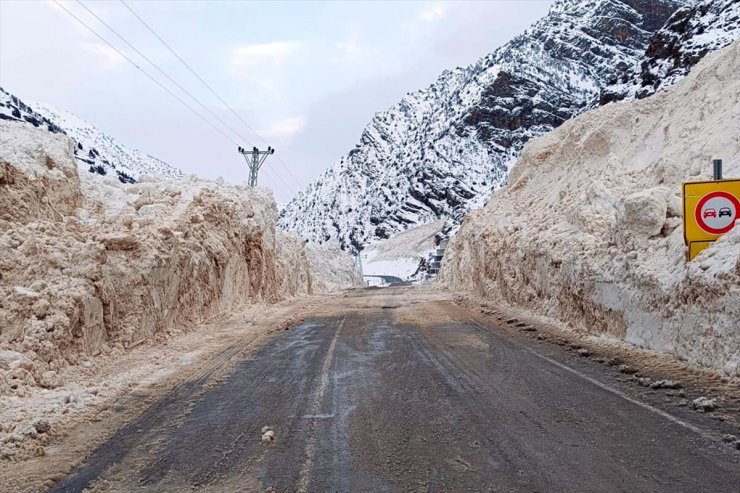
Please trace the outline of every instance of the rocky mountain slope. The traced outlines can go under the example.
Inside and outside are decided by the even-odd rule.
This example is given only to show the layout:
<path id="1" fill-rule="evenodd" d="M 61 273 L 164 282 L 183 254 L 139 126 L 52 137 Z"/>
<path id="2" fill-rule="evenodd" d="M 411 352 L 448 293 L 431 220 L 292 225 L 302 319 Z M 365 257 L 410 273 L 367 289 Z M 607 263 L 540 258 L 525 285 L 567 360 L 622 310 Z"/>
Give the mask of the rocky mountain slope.
<path id="1" fill-rule="evenodd" d="M 554 129 L 598 100 L 601 88 L 641 61 L 653 35 L 677 9 L 689 2 L 677 0 L 558 0 L 544 17 L 523 34 L 468 67 L 444 72 L 432 86 L 408 95 L 396 105 L 376 115 L 363 132 L 359 143 L 282 210 L 281 225 L 311 240 L 324 241 L 334 238 L 355 251 L 374 239 L 385 238 L 409 228 L 443 218 L 451 218 L 447 229 L 454 226 L 470 208 L 482 205 L 493 190 L 500 187 L 526 141 Z"/>
<path id="2" fill-rule="evenodd" d="M 600 104 L 627 99 L 644 98 L 665 87 L 671 86 L 687 75 L 693 66 L 707 54 L 730 44 L 740 38 L 740 0 L 704 0 L 695 5 L 681 8 L 672 15 L 663 28 L 654 35 L 646 51 L 644 59 L 630 70 L 621 75 L 601 92 Z"/>
<path id="3" fill-rule="evenodd" d="M 156 158 L 125 146 L 117 140 L 69 112 L 59 110 L 51 106 L 40 103 L 25 103 L 0 87 L 0 120 L 8 120 L 25 122 L 36 127 L 43 128 L 53 133 L 67 134 L 75 143 L 74 154 L 79 167 L 103 175 L 110 174 L 115 175 L 122 183 L 133 183 L 142 175 L 162 176 L 175 179 L 185 177 L 183 172 Z"/>
<path id="4" fill-rule="evenodd" d="M 606 105 L 578 116 L 552 132 L 528 143 L 510 176 L 507 186 L 495 193 L 485 207 L 468 215 L 446 250 L 441 277 L 453 289 L 558 319 L 572 328 L 599 336 L 604 335 L 661 352 L 736 376 L 740 375 L 740 228 L 736 227 L 690 262 L 686 261 L 682 222 L 681 182 L 711 178 L 711 158 L 724 158 L 726 176 L 740 176 L 740 41 L 703 59 L 686 78 L 673 87 L 645 99 Z"/>

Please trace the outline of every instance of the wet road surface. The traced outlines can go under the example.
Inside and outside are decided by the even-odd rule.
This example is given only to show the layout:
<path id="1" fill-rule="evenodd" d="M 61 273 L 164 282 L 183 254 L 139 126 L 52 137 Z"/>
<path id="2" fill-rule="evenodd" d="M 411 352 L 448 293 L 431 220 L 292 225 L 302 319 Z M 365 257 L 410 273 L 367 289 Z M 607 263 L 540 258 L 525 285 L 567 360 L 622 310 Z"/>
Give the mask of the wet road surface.
<path id="1" fill-rule="evenodd" d="M 708 437 L 703 428 L 648 405 L 604 384 L 596 366 L 573 362 L 553 347 L 534 347 L 531 339 L 460 316 L 451 302 L 436 303 L 432 309 L 399 289 L 358 291 L 342 300 L 335 315 L 314 317 L 266 342 L 214 382 L 208 373 L 172 391 L 96 451 L 83 466 L 60 481 L 51 491 L 223 491 L 620 491 L 737 491 L 740 484 L 740 453 Z M 272 426 L 276 440 L 268 445 L 261 442 L 262 427 Z"/>

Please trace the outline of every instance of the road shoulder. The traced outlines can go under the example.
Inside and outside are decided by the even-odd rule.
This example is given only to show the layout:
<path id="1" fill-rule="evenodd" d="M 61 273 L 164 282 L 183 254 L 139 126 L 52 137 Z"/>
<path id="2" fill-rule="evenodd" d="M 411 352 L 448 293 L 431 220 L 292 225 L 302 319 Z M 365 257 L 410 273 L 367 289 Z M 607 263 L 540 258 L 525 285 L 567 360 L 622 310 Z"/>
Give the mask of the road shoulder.
<path id="1" fill-rule="evenodd" d="M 90 366 L 70 367 L 65 377 L 66 384 L 56 389 L 36 389 L 26 395 L 0 398 L 0 465 L 4 469 L 0 479 L 0 491 L 43 491 L 80 464 L 98 447 L 163 396 L 175 390 L 186 382 L 205 377 L 214 382 L 222 374 L 228 372 L 230 365 L 269 339 L 301 322 L 310 311 L 325 303 L 331 295 L 318 295 L 290 300 L 273 305 L 253 305 L 230 316 L 208 321 L 189 331 L 167 337 L 155 338 L 122 354 L 113 354 L 90 359 Z"/>
<path id="2" fill-rule="evenodd" d="M 740 448 L 740 379 L 722 375 L 715 371 L 679 361 L 670 355 L 636 347 L 602 335 L 598 336 L 575 330 L 558 321 L 500 303 L 476 299 L 466 295 L 451 294 L 456 305 L 469 313 L 470 318 L 487 327 L 496 327 L 509 333 L 528 346 L 537 354 L 597 380 L 632 398 L 636 399 L 671 415 L 709 430 L 716 440 L 729 447 Z"/>

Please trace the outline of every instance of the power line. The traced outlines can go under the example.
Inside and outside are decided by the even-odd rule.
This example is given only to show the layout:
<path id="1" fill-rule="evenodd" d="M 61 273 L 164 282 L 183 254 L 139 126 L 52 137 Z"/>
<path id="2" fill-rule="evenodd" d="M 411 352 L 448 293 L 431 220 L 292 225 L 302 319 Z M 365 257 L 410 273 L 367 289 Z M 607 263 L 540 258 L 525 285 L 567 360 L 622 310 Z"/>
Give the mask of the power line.
<path id="1" fill-rule="evenodd" d="M 146 56 L 124 37 L 114 29 L 81 1 L 82 0 L 77 0 L 78 5 L 79 4 L 105 26 L 122 41 L 146 61 L 190 98 L 240 139 L 246 141 L 246 139 L 235 130 L 227 123 L 222 120 L 219 116 L 212 111 L 156 64 Z"/>
<path id="2" fill-rule="evenodd" d="M 124 0 L 119 1 L 149 30 L 176 58 L 226 107 L 256 136 L 265 144 L 269 143 L 245 120 L 199 75 L 169 44 L 165 42 L 163 38 L 130 7 Z M 277 155 L 278 160 L 284 167 L 288 174 L 293 180 L 296 185 L 300 188 L 301 184 L 292 173 L 289 166 Z"/>
<path id="3" fill-rule="evenodd" d="M 206 88 L 240 120 L 259 138 L 266 144 L 267 143 L 246 121 L 242 119 L 240 115 L 220 96 L 215 91 L 185 60 L 181 57 L 157 34 L 155 30 L 144 21 L 124 0 L 120 0 L 123 5 L 172 53 Z"/>
<path id="4" fill-rule="evenodd" d="M 109 46 L 120 55 L 150 79 L 197 116 L 203 120 L 229 141 L 238 146 L 238 143 L 189 105 L 173 92 L 143 69 L 123 52 L 116 47 L 107 40 L 73 13 L 61 4 L 59 0 L 54 0 L 57 5 L 84 27 L 94 35 Z"/>
<path id="5" fill-rule="evenodd" d="M 267 170 L 272 170 L 277 177 L 281 184 L 294 196 L 298 194 L 293 187 L 292 187 L 285 182 L 280 174 L 275 170 L 272 168 L 268 167 L 264 169 Z"/>
<path id="6" fill-rule="evenodd" d="M 122 51 L 115 46 L 63 5 L 58 0 L 54 0 L 57 5 L 84 27 L 99 39 L 109 46 L 146 76 L 215 130 L 235 146 L 240 146 L 240 143 L 233 139 L 182 99 L 171 90 L 147 72 Z M 78 0 L 78 3 L 89 12 L 133 49 L 141 56 L 166 76 L 182 90 L 203 107 L 210 112 L 207 108 L 189 93 L 185 90 L 139 51 L 93 12 Z M 278 177 L 284 186 L 295 196 L 296 192 L 280 178 L 279 174 Z M 242 139 L 244 139 L 238 133 L 226 125 L 229 129 Z M 217 117 L 218 121 L 224 122 Z"/>
<path id="7" fill-rule="evenodd" d="M 187 95 L 201 107 L 209 113 L 225 127 L 229 129 L 235 135 L 240 139 L 248 143 L 250 142 L 246 139 L 230 125 L 224 121 L 197 98 L 181 85 L 167 73 L 140 51 L 124 37 L 101 18 L 92 10 L 80 0 L 76 0 L 79 4 L 106 27 L 122 41 L 126 44 L 160 73 Z M 280 179 L 280 181 L 292 195 L 297 195 L 297 192 L 283 180 L 279 173 L 275 173 Z"/>
<path id="8" fill-rule="evenodd" d="M 280 177 L 280 175 L 276 174 L 274 168 L 270 167 L 265 167 L 263 172 L 263 176 L 266 175 L 273 183 L 277 183 L 279 179 L 279 181 L 284 183 Z"/>
<path id="9" fill-rule="evenodd" d="M 279 154 L 275 156 L 278 160 L 284 167 L 287 171 L 289 175 L 300 189 L 302 186 L 298 180 L 292 173 L 289 166 L 283 161 Z"/>
<path id="10" fill-rule="evenodd" d="M 125 0 L 119 0 L 159 41 L 186 67 L 186 68 L 233 114 L 256 136 L 264 143 L 267 144 L 269 143 L 244 119 L 197 73 L 169 44 L 165 42 L 163 38 L 128 5 Z M 284 167 L 299 189 L 302 185 L 292 173 L 289 166 L 281 159 L 279 155 L 276 155 L 277 159 Z"/>

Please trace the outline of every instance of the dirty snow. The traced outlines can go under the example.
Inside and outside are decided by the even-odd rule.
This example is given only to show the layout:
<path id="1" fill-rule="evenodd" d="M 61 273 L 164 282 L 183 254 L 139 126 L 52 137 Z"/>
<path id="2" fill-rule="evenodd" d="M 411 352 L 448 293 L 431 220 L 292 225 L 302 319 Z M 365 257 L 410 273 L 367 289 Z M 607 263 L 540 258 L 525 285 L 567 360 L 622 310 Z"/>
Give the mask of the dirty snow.
<path id="1" fill-rule="evenodd" d="M 261 442 L 264 444 L 268 444 L 273 442 L 275 438 L 275 433 L 272 427 L 270 426 L 264 426 L 261 431 L 262 435 L 261 436 Z"/>
<path id="2" fill-rule="evenodd" d="M 352 286 L 362 286 L 362 278 L 359 267 L 354 258 L 342 250 L 337 241 L 330 241 L 323 244 L 319 244 L 310 242 L 305 244 L 312 273 L 312 284 L 314 288 L 324 292 L 332 292 Z"/>
<path id="3" fill-rule="evenodd" d="M 737 227 L 690 263 L 686 261 L 682 229 L 681 180 L 711 179 L 711 158 L 723 158 L 725 178 L 740 176 L 740 42 L 706 57 L 686 78 L 673 88 L 643 100 L 609 105 L 586 113 L 527 145 L 506 186 L 494 195 L 484 209 L 470 214 L 446 251 L 442 272 L 445 282 L 453 289 L 523 307 L 568 323 L 584 331 L 609 336 L 642 347 L 672 354 L 677 358 L 737 376 L 740 372 L 740 231 Z"/>
<path id="4" fill-rule="evenodd" d="M 254 303 L 269 303 L 318 291 L 357 285 L 356 278 L 332 278 L 333 271 L 312 269 L 304 242 L 294 235 L 276 229 L 277 209 L 269 191 L 188 177 L 181 181 L 144 177 L 134 185 L 125 185 L 114 178 L 85 173 L 80 178 L 70 138 L 15 122 L 0 122 L 0 359 L 0 395 L 24 396 L 33 387 L 53 389 L 64 384 L 63 369 L 101 355 L 122 353 L 153 338 L 195 326 L 205 320 Z M 322 251 L 311 255 L 319 262 Z"/>

